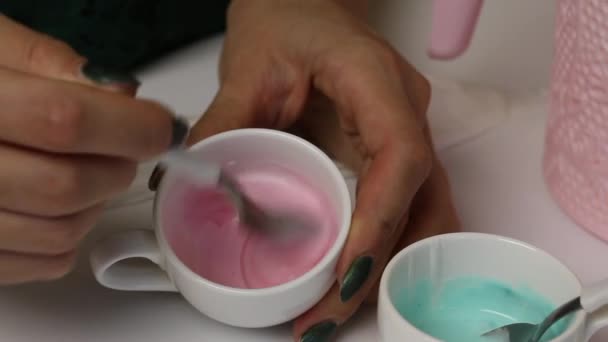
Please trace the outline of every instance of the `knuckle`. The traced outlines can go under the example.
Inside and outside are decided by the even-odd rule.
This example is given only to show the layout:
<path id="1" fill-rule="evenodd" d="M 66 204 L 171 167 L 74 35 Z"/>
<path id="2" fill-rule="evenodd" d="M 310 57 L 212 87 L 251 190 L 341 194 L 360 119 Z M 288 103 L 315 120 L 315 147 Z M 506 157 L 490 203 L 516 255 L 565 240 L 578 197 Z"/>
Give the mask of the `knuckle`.
<path id="1" fill-rule="evenodd" d="M 395 233 L 398 228 L 398 227 L 397 221 L 393 219 L 384 218 L 386 219 L 381 219 L 379 223 L 379 237 L 382 237 L 381 241 L 377 241 L 375 242 L 379 244 L 385 241 L 384 240 L 384 239 L 389 238 L 393 238 Z"/>
<path id="2" fill-rule="evenodd" d="M 433 154 L 430 146 L 425 143 L 414 143 L 408 142 L 402 144 L 400 155 L 402 159 L 402 165 L 405 165 L 409 169 L 414 171 L 412 173 L 414 177 L 419 177 L 423 179 L 427 177 L 433 165 Z"/>
<path id="3" fill-rule="evenodd" d="M 38 34 L 33 36 L 25 46 L 24 53 L 24 59 L 26 64 L 26 68 L 31 71 L 44 70 L 48 70 L 59 67 L 64 65 L 56 65 L 57 63 L 58 56 L 75 56 L 69 60 L 65 60 L 66 63 L 77 62 L 80 58 L 76 52 L 66 43 L 58 39 L 42 34 Z"/>
<path id="4" fill-rule="evenodd" d="M 427 144 L 423 143 L 418 143 L 420 144 L 410 145 L 409 149 L 406 151 L 410 161 L 425 168 L 429 168 L 432 164 L 432 153 L 430 148 Z"/>
<path id="5" fill-rule="evenodd" d="M 400 54 L 385 41 L 374 41 L 373 44 L 370 44 L 370 51 L 373 51 L 373 57 L 376 61 L 383 65 L 388 67 L 393 70 L 400 70 L 402 63 L 402 58 Z"/>
<path id="6" fill-rule="evenodd" d="M 393 82 L 400 80 L 403 58 L 389 44 L 381 40 L 369 38 L 364 38 L 334 47 L 323 59 L 326 69 L 339 87 L 343 87 L 352 88 L 352 85 L 360 84 L 369 84 L 371 75 L 376 75 L 373 77 L 382 77 L 388 81 Z"/>
<path id="7" fill-rule="evenodd" d="M 48 264 L 46 268 L 46 272 L 45 277 L 48 280 L 54 280 L 59 279 L 63 277 L 69 273 L 74 267 L 76 260 L 76 254 L 72 251 L 58 256 L 49 257 Z"/>
<path id="8" fill-rule="evenodd" d="M 24 57 L 28 70 L 46 70 L 55 59 L 58 55 L 62 55 L 63 53 L 77 55 L 71 47 L 66 43 L 62 41 L 43 34 L 37 34 L 31 38 L 24 51 Z"/>
<path id="9" fill-rule="evenodd" d="M 80 242 L 81 242 L 89 228 L 87 225 L 77 220 L 64 220 L 52 224 L 49 228 L 51 231 L 43 252 L 53 255 L 59 255 L 68 253 L 76 248 Z"/>
<path id="10" fill-rule="evenodd" d="M 350 50 L 349 55 L 358 63 L 353 65 L 370 65 L 370 64 L 383 66 L 385 68 L 391 70 L 397 70 L 400 68 L 401 58 L 399 54 L 387 43 L 381 40 L 367 39 Z"/>
<path id="11" fill-rule="evenodd" d="M 113 179 L 111 187 L 112 191 L 110 191 L 108 196 L 112 196 L 113 194 L 127 190 L 129 186 L 133 183 L 137 176 L 138 166 L 136 163 L 127 161 L 118 161 L 116 165 L 112 168 L 111 173 L 108 170 L 108 175 L 111 175 Z"/>
<path id="12" fill-rule="evenodd" d="M 83 178 L 81 170 L 77 166 L 67 163 L 57 163 L 48 167 L 45 175 L 41 178 L 44 182 L 41 186 L 52 211 L 56 211 L 61 215 L 76 205 L 80 199 L 82 191 L 82 186 Z"/>
<path id="13" fill-rule="evenodd" d="M 45 129 L 44 132 L 45 143 L 51 148 L 61 152 L 69 152 L 77 149 L 83 140 L 83 130 L 85 122 L 85 112 L 82 104 L 74 98 L 64 95 L 52 94 L 55 96 L 50 96 L 46 104 L 46 120 L 44 120 Z"/>

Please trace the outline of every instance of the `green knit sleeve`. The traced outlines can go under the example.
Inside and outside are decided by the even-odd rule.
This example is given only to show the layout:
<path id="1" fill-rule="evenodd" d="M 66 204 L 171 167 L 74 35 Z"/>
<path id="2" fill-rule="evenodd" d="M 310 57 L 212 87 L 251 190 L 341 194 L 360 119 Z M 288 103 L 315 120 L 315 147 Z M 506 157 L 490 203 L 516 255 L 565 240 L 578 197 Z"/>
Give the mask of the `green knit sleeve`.
<path id="1" fill-rule="evenodd" d="M 0 5 L 1 12 L 38 31 L 44 32 L 65 41 L 95 63 L 118 69 L 129 70 L 147 63 L 163 54 L 199 39 L 223 31 L 225 26 L 225 13 L 230 0 L 47 0 L 1 0 Z"/>

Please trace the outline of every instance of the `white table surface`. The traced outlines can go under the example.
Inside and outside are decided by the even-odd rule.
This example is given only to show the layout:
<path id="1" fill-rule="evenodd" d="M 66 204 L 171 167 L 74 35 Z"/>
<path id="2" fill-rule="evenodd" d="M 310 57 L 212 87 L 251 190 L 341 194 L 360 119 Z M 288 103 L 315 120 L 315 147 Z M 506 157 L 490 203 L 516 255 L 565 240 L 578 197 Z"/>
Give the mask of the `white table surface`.
<path id="1" fill-rule="evenodd" d="M 50 283 L 0 288 L 0 342 L 44 342 L 100 341 L 193 342 L 220 341 L 225 342 L 256 341 L 260 342 L 291 341 L 290 329 L 287 325 L 269 329 L 251 330 L 232 328 L 210 320 L 190 307 L 179 295 L 171 293 L 141 293 L 113 291 L 97 285 L 92 277 L 87 260 L 87 251 L 94 240 L 113 230 L 151 227 L 150 200 L 136 205 L 110 210 L 83 247 L 79 264 L 74 272 L 62 280 Z M 539 95 L 524 99 L 512 99 L 509 103 L 510 117 L 504 122 L 482 136 L 440 152 L 450 175 L 456 203 L 466 230 L 501 234 L 530 242 L 557 256 L 586 283 L 608 275 L 601 261 L 608 260 L 608 246 L 579 228 L 560 212 L 549 196 L 542 180 L 540 167 L 544 126 L 546 114 L 543 97 Z M 218 41 L 208 44 L 200 44 L 142 73 L 143 86 L 141 95 L 162 101 L 181 113 L 189 113 L 194 117 L 208 104 L 217 88 L 215 67 Z M 370 342 L 378 341 L 374 308 L 365 308 L 343 329 L 337 341 Z M 149 168 L 147 164 L 133 188 L 143 187 Z M 594 341 L 608 341 L 608 330 L 595 336 Z"/>

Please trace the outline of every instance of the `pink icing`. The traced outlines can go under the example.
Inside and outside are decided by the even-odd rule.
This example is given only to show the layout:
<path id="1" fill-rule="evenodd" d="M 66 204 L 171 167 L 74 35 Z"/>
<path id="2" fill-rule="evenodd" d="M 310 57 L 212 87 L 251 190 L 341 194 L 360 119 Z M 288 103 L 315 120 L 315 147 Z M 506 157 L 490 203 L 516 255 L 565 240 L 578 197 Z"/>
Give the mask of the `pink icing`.
<path id="1" fill-rule="evenodd" d="M 194 272 L 213 282 L 232 287 L 243 288 L 264 288 L 278 285 L 299 277 L 315 266 L 334 243 L 338 231 L 336 213 L 325 193 L 313 187 L 302 177 L 282 166 L 268 163 L 229 164 L 229 170 L 250 198 L 263 208 L 279 212 L 297 213 L 298 217 L 307 218 L 311 223 L 307 230 L 288 234 L 270 235 L 248 227 L 240 223 L 235 208 L 221 189 L 213 187 L 197 187 L 184 180 L 177 181 L 165 197 L 161 206 L 161 219 L 169 243 L 180 260 Z"/>

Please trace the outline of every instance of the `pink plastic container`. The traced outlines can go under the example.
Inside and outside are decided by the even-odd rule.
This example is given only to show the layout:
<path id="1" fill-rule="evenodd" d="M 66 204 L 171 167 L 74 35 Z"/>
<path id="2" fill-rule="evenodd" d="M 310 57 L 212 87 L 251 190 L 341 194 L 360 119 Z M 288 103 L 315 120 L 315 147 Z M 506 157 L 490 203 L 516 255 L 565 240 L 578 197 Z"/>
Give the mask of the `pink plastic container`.
<path id="1" fill-rule="evenodd" d="M 448 60 L 458 57 L 467 49 L 469 45 L 482 8 L 483 0 L 433 0 L 432 27 L 427 51 L 430 58 Z"/>
<path id="2" fill-rule="evenodd" d="M 563 210 L 580 225 L 604 240 L 608 240 L 608 0 L 558 0 L 558 6 L 555 36 L 555 53 L 551 88 L 550 109 L 546 134 L 544 161 L 544 175 L 548 186 L 554 198 Z"/>
<path id="3" fill-rule="evenodd" d="M 608 241 L 608 0 L 557 0 L 554 56 L 549 113 L 546 131 L 543 171 L 548 188 L 561 209 L 580 225 L 602 239 Z M 483 2 L 482 0 L 434 0 L 433 11 L 433 23 L 428 51 L 431 57 L 437 59 L 451 59 L 459 56 L 465 51 L 471 39 Z"/>

